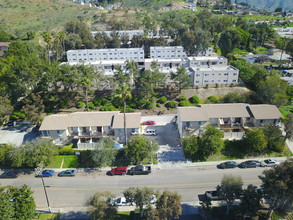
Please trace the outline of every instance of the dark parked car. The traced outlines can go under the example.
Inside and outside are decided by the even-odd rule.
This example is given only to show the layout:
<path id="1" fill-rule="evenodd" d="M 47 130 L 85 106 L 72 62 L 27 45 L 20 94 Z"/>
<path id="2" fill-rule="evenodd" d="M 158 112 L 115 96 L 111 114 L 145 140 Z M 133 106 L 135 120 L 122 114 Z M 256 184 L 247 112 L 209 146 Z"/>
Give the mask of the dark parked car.
<path id="1" fill-rule="evenodd" d="M 156 122 L 151 120 L 147 121 L 145 121 L 140 124 L 144 125 L 156 125 Z"/>
<path id="2" fill-rule="evenodd" d="M 11 171 L 4 172 L 1 176 L 0 174 L 0 178 L 15 178 L 19 177 L 21 172 L 16 170 L 13 170 Z"/>
<path id="3" fill-rule="evenodd" d="M 219 200 L 223 199 L 219 196 L 218 191 L 214 190 L 216 191 L 206 191 L 205 194 L 206 198 L 208 198 L 212 200 Z"/>
<path id="4" fill-rule="evenodd" d="M 226 161 L 228 162 L 224 162 L 218 165 L 217 164 L 217 168 L 221 169 L 234 168 L 238 166 L 238 164 L 236 162 L 232 161 Z"/>
<path id="5" fill-rule="evenodd" d="M 255 160 L 250 160 L 243 162 L 239 164 L 239 167 L 242 168 L 255 168 L 260 166 L 261 164 L 259 161 Z"/>
<path id="6" fill-rule="evenodd" d="M 60 177 L 71 177 L 75 176 L 77 171 L 72 169 L 67 169 L 69 170 L 62 171 L 57 175 Z"/>
<path id="7" fill-rule="evenodd" d="M 12 127 L 16 126 L 16 122 L 14 121 L 10 121 L 6 123 L 6 126 L 11 127 Z"/>
<path id="8" fill-rule="evenodd" d="M 47 169 L 45 170 L 44 170 L 40 173 L 35 176 L 36 177 L 50 177 L 54 176 L 55 172 L 52 170 Z"/>

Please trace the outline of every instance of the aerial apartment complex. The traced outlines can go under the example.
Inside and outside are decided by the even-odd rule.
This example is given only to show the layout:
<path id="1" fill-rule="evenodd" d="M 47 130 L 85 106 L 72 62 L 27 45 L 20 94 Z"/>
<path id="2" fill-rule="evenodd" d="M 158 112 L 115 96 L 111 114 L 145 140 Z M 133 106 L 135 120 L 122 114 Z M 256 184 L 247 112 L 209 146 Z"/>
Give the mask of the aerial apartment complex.
<path id="1" fill-rule="evenodd" d="M 85 65 L 91 65 L 98 71 L 102 72 L 106 76 L 110 77 L 114 75 L 115 70 L 119 65 L 126 73 L 127 69 L 126 61 L 133 61 L 138 63 L 139 68 L 149 70 L 154 62 L 157 64 L 157 68 L 168 76 L 173 72 L 176 72 L 178 67 L 184 66 L 189 74 L 191 81 L 191 86 L 222 85 L 234 84 L 238 83 L 239 70 L 232 66 L 228 65 L 228 61 L 225 57 L 212 55 L 212 48 L 210 47 L 198 54 L 201 56 L 188 57 L 182 46 L 168 46 L 164 47 L 150 47 L 150 58 L 145 58 L 144 48 L 124 48 L 102 49 L 71 50 L 67 51 L 67 57 L 69 65 L 75 65 L 83 63 Z M 172 83 L 169 77 L 166 84 Z"/>

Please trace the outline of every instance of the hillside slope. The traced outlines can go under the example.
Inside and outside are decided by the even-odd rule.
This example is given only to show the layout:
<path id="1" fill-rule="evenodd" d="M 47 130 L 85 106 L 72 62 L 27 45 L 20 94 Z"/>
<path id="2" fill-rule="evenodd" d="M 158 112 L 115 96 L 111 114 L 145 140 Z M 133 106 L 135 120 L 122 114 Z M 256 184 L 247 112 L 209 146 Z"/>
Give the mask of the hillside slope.
<path id="1" fill-rule="evenodd" d="M 293 1 L 291 0 L 239 0 L 236 2 L 244 2 L 256 7 L 261 8 L 270 9 L 274 9 L 280 7 L 284 9 L 285 10 L 292 10 L 293 8 Z"/>
<path id="2" fill-rule="evenodd" d="M 0 29 L 11 33 L 19 37 L 26 35 L 26 31 L 43 31 L 48 30 L 57 29 L 64 25 L 67 22 L 77 19 L 77 17 L 89 18 L 93 16 L 97 10 L 97 9 L 87 7 L 78 5 L 74 3 L 63 0 L 0 0 Z"/>

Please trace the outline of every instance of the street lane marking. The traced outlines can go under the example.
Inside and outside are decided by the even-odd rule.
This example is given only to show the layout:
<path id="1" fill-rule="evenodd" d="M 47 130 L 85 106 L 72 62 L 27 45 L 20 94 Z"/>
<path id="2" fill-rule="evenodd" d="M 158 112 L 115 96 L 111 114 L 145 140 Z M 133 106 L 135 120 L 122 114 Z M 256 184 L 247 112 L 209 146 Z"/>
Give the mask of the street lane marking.
<path id="1" fill-rule="evenodd" d="M 217 185 L 221 183 L 219 182 L 208 182 L 204 183 L 197 183 L 183 184 L 179 184 L 161 185 L 154 185 L 146 186 L 144 187 L 156 188 L 168 188 L 185 187 L 192 186 L 211 185 Z M 83 190 L 102 189 L 126 189 L 133 186 L 121 187 L 109 187 L 105 186 L 97 187 L 90 187 L 72 188 L 63 188 L 57 187 L 55 188 L 50 186 L 50 187 L 46 189 L 51 191 L 55 190 L 57 191 L 60 190 Z M 243 180 L 243 183 L 261 182 L 261 180 L 257 179 L 253 179 L 255 180 Z M 43 188 L 41 187 L 37 188 L 32 188 L 32 190 L 37 191 L 41 190 L 42 192 Z M 137 186 L 139 187 L 143 187 L 144 186 Z"/>

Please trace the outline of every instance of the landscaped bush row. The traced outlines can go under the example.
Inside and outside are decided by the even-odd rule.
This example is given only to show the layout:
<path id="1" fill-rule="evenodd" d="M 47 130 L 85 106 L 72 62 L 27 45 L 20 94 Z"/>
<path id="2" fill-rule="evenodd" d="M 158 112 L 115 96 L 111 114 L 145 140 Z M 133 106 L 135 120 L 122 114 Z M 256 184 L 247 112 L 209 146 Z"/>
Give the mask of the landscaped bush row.
<path id="1" fill-rule="evenodd" d="M 163 106 L 168 109 L 174 109 L 178 107 L 194 106 L 205 103 L 209 104 L 209 103 L 213 104 L 218 103 L 242 103 L 249 102 L 253 101 L 249 95 L 245 94 L 229 93 L 222 97 L 212 96 L 208 97 L 206 100 L 202 100 L 197 96 L 195 95 L 188 98 L 184 96 L 180 96 L 174 100 L 168 100 L 167 96 L 162 96 L 156 99 L 154 98 L 151 99 L 141 98 L 134 96 L 129 100 L 127 100 L 127 105 L 126 112 L 134 112 L 134 109 L 147 109 L 149 110 L 155 108 L 155 107 L 160 108 Z M 90 110 L 109 111 L 113 111 L 118 110 L 123 111 L 123 105 L 122 100 L 116 97 L 109 97 L 108 99 L 104 98 L 96 98 L 91 102 L 88 103 L 88 107 Z M 77 108 L 82 108 L 86 106 L 85 101 L 79 101 L 75 104 Z M 20 114 L 16 112 L 15 114 Z M 21 118 L 21 116 L 16 115 Z"/>

